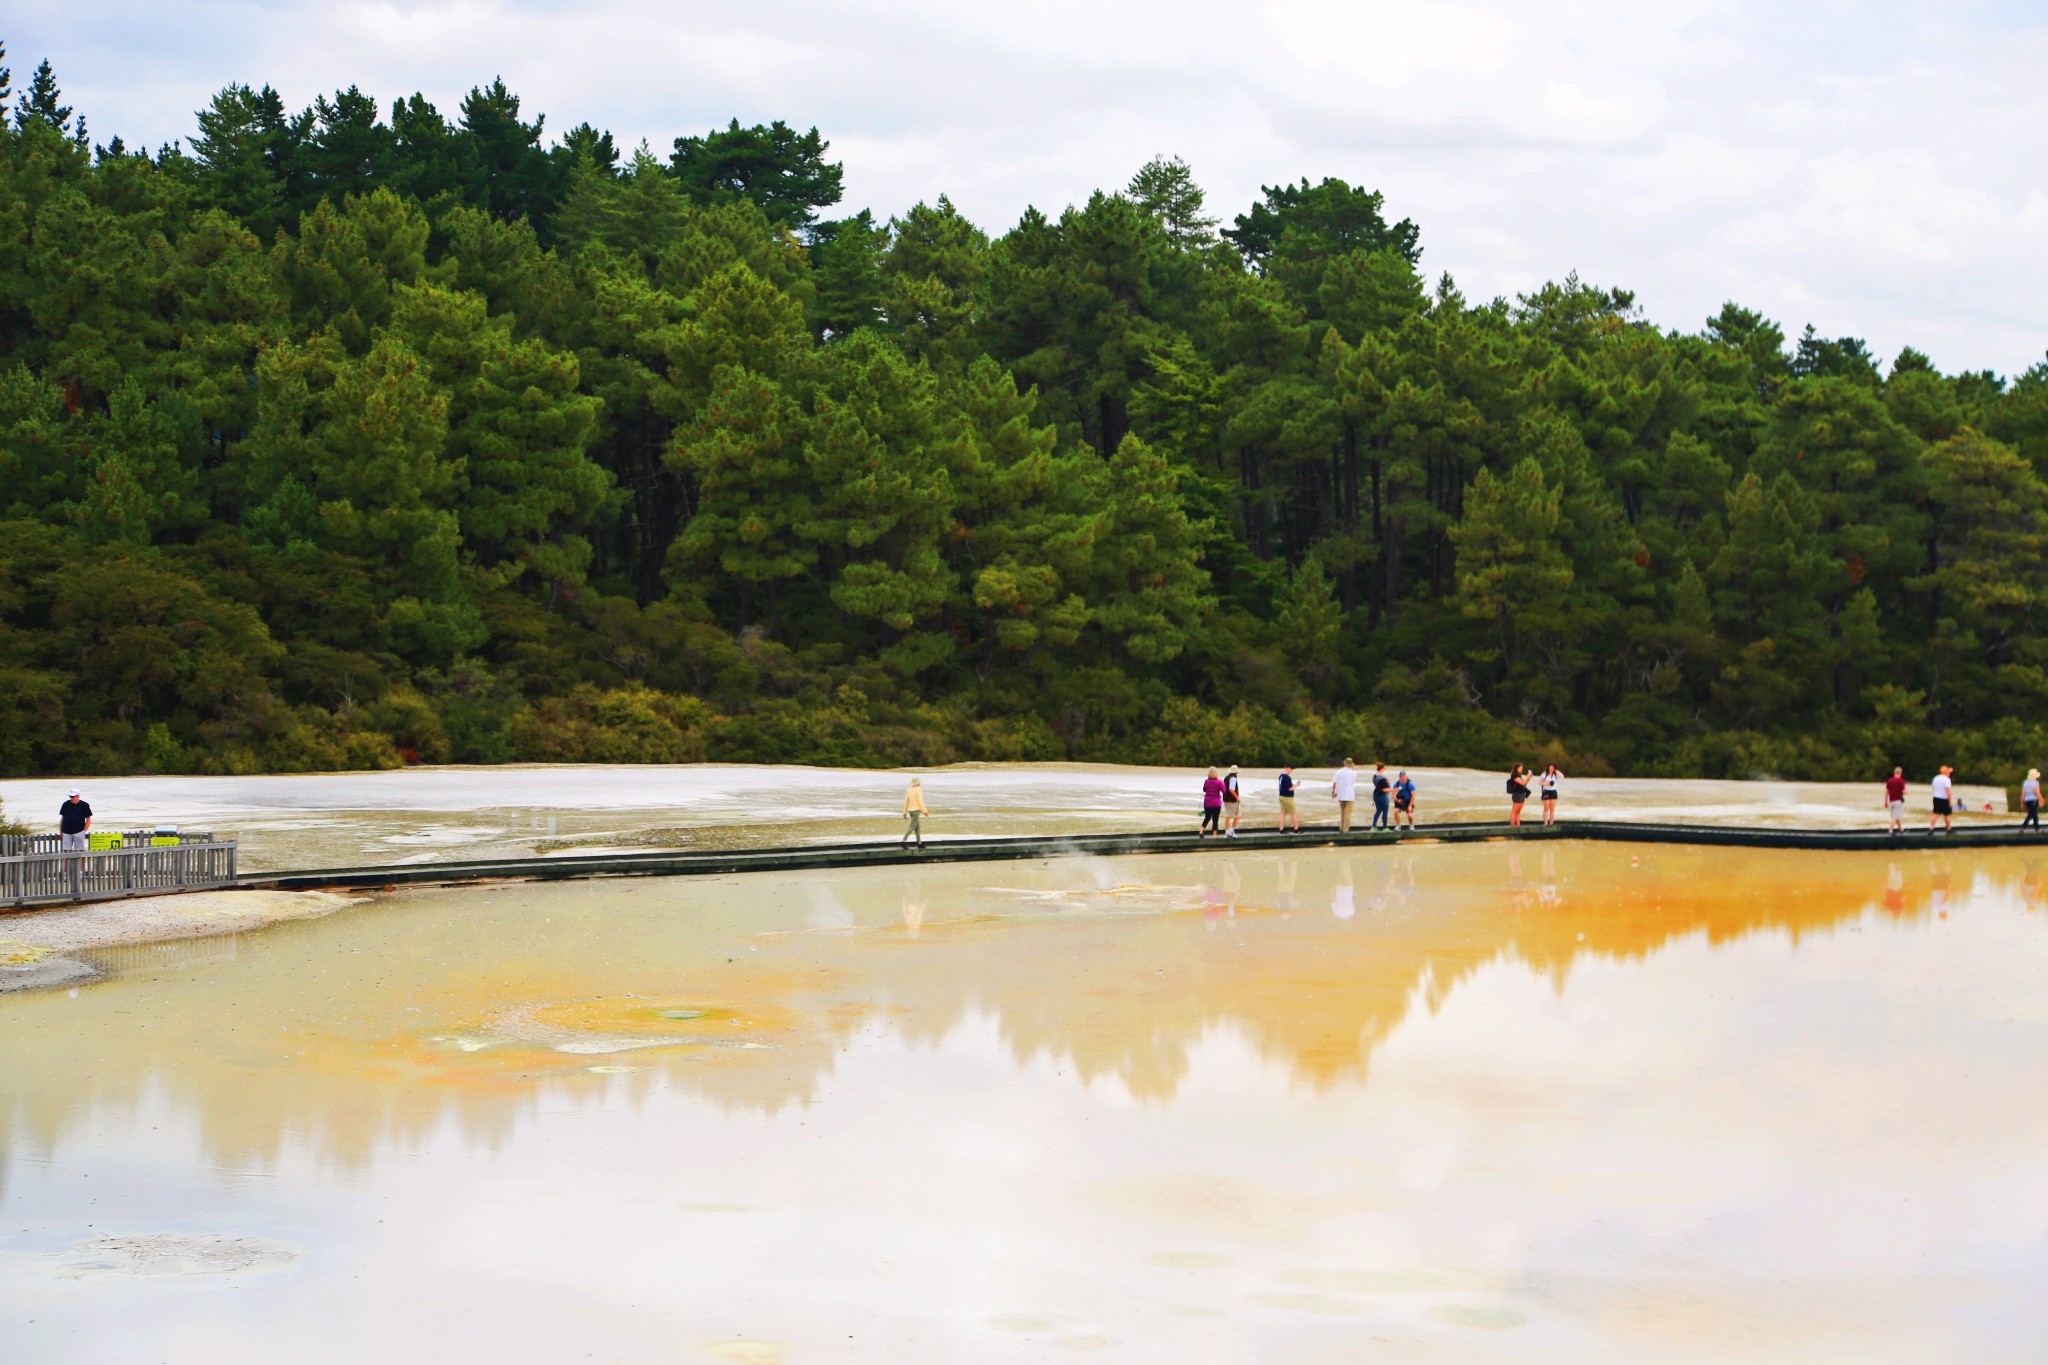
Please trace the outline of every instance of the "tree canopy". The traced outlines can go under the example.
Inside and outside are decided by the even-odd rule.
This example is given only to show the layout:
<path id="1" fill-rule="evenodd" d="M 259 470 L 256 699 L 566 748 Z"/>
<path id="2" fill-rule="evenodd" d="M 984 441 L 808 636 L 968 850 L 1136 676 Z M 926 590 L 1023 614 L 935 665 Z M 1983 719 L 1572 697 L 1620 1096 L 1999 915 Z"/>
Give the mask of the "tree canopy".
<path id="1" fill-rule="evenodd" d="M 271 85 L 231 84 L 199 112 L 189 141 L 149 152 L 93 143 L 47 62 L 16 85 L 0 57 L 0 771 L 258 771 L 437 760 L 726 758 L 859 764 L 1038 758 L 1309 763 L 1376 752 L 1413 763 L 1556 757 L 1579 771 L 1849 776 L 1943 760 L 1995 780 L 2048 754 L 2037 703 L 2048 700 L 2048 363 L 2014 377 L 1946 373 L 1915 349 L 1883 365 L 1860 339 L 1785 327 L 1733 301 L 1693 332 L 1651 326 L 1631 291 L 1567 277 L 1514 299 L 1469 300 L 1451 278 L 1422 276 L 1423 233 L 1367 186 L 1332 177 L 1275 184 L 1237 215 L 1218 214 L 1188 164 L 1170 155 L 990 231 L 938 192 L 889 216 L 843 210 L 843 171 L 821 134 L 779 122 L 677 135 L 666 158 L 583 123 L 561 130 L 494 78 L 445 115 L 420 93 L 387 102 L 352 85 L 294 111 Z"/>

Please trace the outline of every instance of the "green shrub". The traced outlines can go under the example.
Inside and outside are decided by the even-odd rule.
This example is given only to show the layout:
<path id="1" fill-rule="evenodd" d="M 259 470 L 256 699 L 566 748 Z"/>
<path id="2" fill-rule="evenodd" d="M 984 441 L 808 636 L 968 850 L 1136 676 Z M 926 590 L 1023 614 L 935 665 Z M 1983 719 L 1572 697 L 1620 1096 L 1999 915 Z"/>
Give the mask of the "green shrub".
<path id="1" fill-rule="evenodd" d="M 143 768 L 149 772 L 159 774 L 181 773 L 190 771 L 190 756 L 166 723 L 160 721 L 149 724 L 143 736 L 141 758 Z"/>
<path id="2" fill-rule="evenodd" d="M 706 727 L 712 716 L 711 708 L 695 697 L 657 692 L 646 688 L 600 690 L 585 683 L 565 697 L 544 699 L 523 711 L 511 723 L 510 738 L 514 754 L 522 761 L 592 763 L 682 763 L 703 761 L 706 755 Z"/>
<path id="3" fill-rule="evenodd" d="M 411 686 L 392 687 L 362 712 L 367 727 L 385 735 L 401 752 L 420 762 L 441 763 L 449 760 L 451 746 L 440 716 L 431 702 Z"/>
<path id="4" fill-rule="evenodd" d="M 966 745 L 969 756 L 980 761 L 1000 762 L 1056 761 L 1065 757 L 1065 748 L 1045 718 L 1035 715 L 974 720 L 967 724 Z"/>

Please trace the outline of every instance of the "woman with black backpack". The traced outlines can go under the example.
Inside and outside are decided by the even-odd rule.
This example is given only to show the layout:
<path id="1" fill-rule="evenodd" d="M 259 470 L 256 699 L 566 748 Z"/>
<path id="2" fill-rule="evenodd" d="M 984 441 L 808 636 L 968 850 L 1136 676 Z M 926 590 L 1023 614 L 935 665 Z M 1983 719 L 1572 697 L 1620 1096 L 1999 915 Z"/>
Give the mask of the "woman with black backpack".
<path id="1" fill-rule="evenodd" d="M 1507 777 L 1505 786 L 1510 803 L 1509 824 L 1511 828 L 1520 828 L 1524 803 L 1531 792 L 1526 769 L 1517 762 Z"/>

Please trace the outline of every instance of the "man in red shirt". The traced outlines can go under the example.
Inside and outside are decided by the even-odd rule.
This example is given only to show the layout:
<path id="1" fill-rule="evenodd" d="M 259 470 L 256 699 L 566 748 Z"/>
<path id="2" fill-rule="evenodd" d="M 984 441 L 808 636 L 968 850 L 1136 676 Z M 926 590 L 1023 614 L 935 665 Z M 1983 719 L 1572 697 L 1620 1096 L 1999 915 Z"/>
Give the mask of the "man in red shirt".
<path id="1" fill-rule="evenodd" d="M 1904 801 L 1906 786 L 1902 768 L 1895 767 L 1891 775 L 1884 783 L 1885 803 L 1890 821 L 1890 833 L 1895 835 L 1901 832 L 1905 806 Z"/>

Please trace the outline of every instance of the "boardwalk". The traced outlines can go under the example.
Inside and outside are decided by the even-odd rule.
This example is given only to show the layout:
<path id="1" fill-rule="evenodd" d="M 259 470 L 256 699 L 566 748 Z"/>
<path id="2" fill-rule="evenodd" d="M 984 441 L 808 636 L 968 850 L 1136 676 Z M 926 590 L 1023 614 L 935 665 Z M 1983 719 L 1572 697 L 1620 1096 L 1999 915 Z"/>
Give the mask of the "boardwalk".
<path id="1" fill-rule="evenodd" d="M 506 880 L 556 880 L 630 876 L 723 875 L 756 871 L 803 871 L 919 864 L 1187 852 L 1236 853 L 1336 848 L 1359 851 L 1433 844 L 1491 842 L 1525 846 L 1570 840 L 1699 846 L 1883 852 L 2039 845 L 2048 850 L 2048 838 L 2021 832 L 2016 822 L 1931 837 L 1923 832 L 1893 837 L 1881 830 L 1851 831 L 1631 822 L 1562 821 L 1548 829 L 1530 825 L 1515 833 L 1499 822 L 1439 825 L 1414 831 L 1339 834 L 1331 827 L 1310 827 L 1298 835 L 1245 831 L 1236 839 L 1199 839 L 1187 831 L 1059 837 L 1002 837 L 928 841 L 921 853 L 902 848 L 893 840 L 715 852 L 683 851 L 524 858 L 310 870 L 249 875 L 238 879 L 239 886 L 272 889 L 369 889 L 411 885 L 444 885 Z"/>

